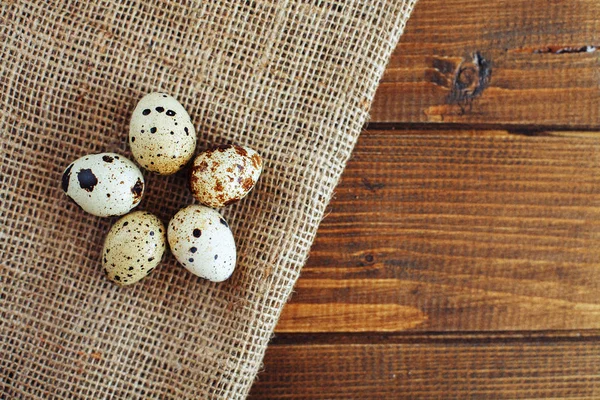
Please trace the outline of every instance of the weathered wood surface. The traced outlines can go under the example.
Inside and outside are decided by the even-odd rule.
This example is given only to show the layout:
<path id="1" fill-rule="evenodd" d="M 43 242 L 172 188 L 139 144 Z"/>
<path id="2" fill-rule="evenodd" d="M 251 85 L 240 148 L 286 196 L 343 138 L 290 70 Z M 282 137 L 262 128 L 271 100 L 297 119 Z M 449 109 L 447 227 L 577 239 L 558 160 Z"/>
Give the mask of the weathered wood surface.
<path id="1" fill-rule="evenodd" d="M 476 399 L 595 399 L 600 398 L 600 344 L 596 341 L 567 341 L 537 342 L 519 341 L 499 342 L 471 341 L 449 342 L 432 340 L 428 343 L 412 344 L 408 343 L 342 344 L 319 344 L 273 345 L 268 348 L 264 371 L 254 385 L 250 399 Z"/>
<path id="2" fill-rule="evenodd" d="M 277 332 L 462 331 L 576 329 L 600 328 L 600 135 L 579 137 L 571 131 L 568 137 L 552 136 L 529 137 L 500 131 L 480 136 L 460 131 L 367 131 L 362 135 L 336 192 L 290 303 L 285 307 L 277 328 Z"/>
<path id="3" fill-rule="evenodd" d="M 251 398 L 345 398 L 361 399 L 502 398 L 600 398 L 600 4 L 595 0 L 560 1 L 526 0 L 477 1 L 472 0 L 420 0 L 385 74 L 374 103 L 368 130 L 362 136 L 333 199 L 290 303 L 285 307 Z"/>
<path id="4" fill-rule="evenodd" d="M 372 108 L 371 122 L 431 122 L 515 124 L 533 126 L 594 127 L 600 123 L 600 4 L 597 0 L 560 1 L 532 0 L 510 0 L 491 1 L 469 0 L 420 0 L 415 9 L 381 83 Z"/>

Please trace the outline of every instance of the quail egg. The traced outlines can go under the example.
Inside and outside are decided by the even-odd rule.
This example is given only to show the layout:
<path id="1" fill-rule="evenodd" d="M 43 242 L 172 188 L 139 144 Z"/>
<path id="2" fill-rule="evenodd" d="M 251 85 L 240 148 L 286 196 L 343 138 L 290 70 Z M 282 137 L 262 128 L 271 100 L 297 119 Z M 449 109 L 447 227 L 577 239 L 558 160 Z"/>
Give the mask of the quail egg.
<path id="1" fill-rule="evenodd" d="M 144 192 L 144 178 L 138 167 L 131 161 L 124 156 L 113 153 L 101 153 L 81 157 L 69 165 L 64 172 L 62 178 L 62 189 L 69 197 L 85 211 L 91 214 L 102 217 L 123 215 L 139 204 Z"/>
<path id="2" fill-rule="evenodd" d="M 134 157 L 138 164 L 150 171 L 165 175 L 173 174 L 185 166 L 192 157 L 195 150 L 197 137 L 194 127 L 186 110 L 177 100 L 168 94 L 155 92 L 148 94 L 141 99 L 134 110 L 131 118 L 129 132 L 129 144 Z"/>
<path id="3" fill-rule="evenodd" d="M 257 152 L 249 148 L 236 145 L 222 145 L 204 151 L 195 158 L 190 173 L 190 189 L 193 195 L 200 203 L 213 208 L 220 208 L 238 201 L 247 195 L 256 183 L 262 171 L 263 160 Z"/>
<path id="4" fill-rule="evenodd" d="M 165 230 L 161 221 L 151 213 L 143 211 L 136 211 L 121 218 L 111 227 L 105 239 L 102 255 L 102 264 L 108 279 L 119 285 L 130 285 L 137 282 L 151 273 L 160 262 L 163 256 L 166 246 Z"/>
<path id="5" fill-rule="evenodd" d="M 200 205 L 190 205 L 177 212 L 170 222 L 168 228 L 168 240 L 171 251 L 180 264 L 193 274 L 214 282 L 221 282 L 230 277 L 234 270 L 236 263 L 236 248 L 233 235 L 226 221 L 216 210 Z"/>

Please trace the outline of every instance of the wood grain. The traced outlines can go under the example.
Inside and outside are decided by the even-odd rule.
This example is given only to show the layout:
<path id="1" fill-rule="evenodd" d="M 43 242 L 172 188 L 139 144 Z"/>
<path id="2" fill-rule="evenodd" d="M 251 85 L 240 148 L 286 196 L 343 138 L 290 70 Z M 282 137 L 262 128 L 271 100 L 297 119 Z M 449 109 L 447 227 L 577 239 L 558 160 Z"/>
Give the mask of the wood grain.
<path id="1" fill-rule="evenodd" d="M 290 303 L 285 307 L 276 332 L 353 332 L 546 330 L 551 329 L 600 329 L 600 151 L 600 136 L 575 133 L 547 132 L 542 136 L 530 137 L 497 130 L 492 135 L 463 131 L 367 131 L 361 137 L 319 231 L 308 262 L 303 270 Z"/>
<path id="2" fill-rule="evenodd" d="M 600 2 L 593 0 L 561 1 L 527 0 L 420 0 L 384 75 L 371 110 L 370 129 L 362 135 L 338 187 L 290 303 L 286 305 L 251 398 L 411 399 L 458 398 L 487 399 L 600 399 L 600 17 Z"/>
<path id="3" fill-rule="evenodd" d="M 535 0 L 487 1 L 459 0 L 419 0 L 403 36 L 388 66 L 372 107 L 371 122 L 404 123 L 408 122 L 510 124 L 524 125 L 597 128 L 600 124 L 600 8 L 598 0 L 556 1 Z"/>
<path id="4" fill-rule="evenodd" d="M 273 345 L 268 348 L 264 370 L 254 385 L 250 399 L 274 398 L 281 399 L 461 399 L 597 399 L 600 395 L 600 343 L 563 341 L 553 342 L 520 342 L 492 343 L 467 341 L 447 343 L 433 341 L 432 343 L 370 344 L 333 344 Z"/>

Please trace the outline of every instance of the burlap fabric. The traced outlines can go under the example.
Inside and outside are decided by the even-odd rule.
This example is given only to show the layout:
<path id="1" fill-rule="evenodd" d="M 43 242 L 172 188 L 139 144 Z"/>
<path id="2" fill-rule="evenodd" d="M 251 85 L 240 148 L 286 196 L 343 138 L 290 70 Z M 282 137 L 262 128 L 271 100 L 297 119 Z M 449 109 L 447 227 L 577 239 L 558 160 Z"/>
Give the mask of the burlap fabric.
<path id="1" fill-rule="evenodd" d="M 244 398 L 248 393 L 277 320 L 304 263 L 321 218 L 368 113 L 368 109 L 389 56 L 398 41 L 415 0 L 313 1 L 188 1 L 126 0 L 83 1 L 3 0 L 0 4 L 0 130 L 2 137 L 0 308 L 0 385 L 3 398 Z M 246 199 L 223 210 L 238 242 L 238 267 L 231 280 L 217 285 L 190 275 L 169 254 L 152 275 L 132 287 L 120 288 L 105 280 L 99 262 L 103 239 L 113 221 L 85 214 L 63 195 L 59 182 L 64 167 L 83 154 L 110 151 L 130 155 L 126 140 L 130 114 L 141 95 L 158 89 L 173 94 L 188 110 L 199 134 L 199 150 L 213 143 L 235 142 L 255 148 L 265 157 L 265 170 L 257 187 Z M 146 173 L 147 191 L 140 208 L 155 213 L 166 223 L 179 208 L 192 202 L 183 172 L 167 178 Z"/>

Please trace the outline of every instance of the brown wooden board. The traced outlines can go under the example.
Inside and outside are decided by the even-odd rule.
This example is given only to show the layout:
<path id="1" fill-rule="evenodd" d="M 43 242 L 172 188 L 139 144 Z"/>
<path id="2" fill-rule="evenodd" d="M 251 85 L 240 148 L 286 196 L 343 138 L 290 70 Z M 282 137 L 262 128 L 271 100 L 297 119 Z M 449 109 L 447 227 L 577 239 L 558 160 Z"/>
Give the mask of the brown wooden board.
<path id="1" fill-rule="evenodd" d="M 264 370 L 254 385 L 250 399 L 508 399 L 596 399 L 600 397 L 600 343 L 596 341 L 511 341 L 499 342 L 473 341 L 453 341 L 449 342 L 433 340 L 429 343 L 321 344 L 273 345 L 268 348 Z"/>
<path id="2" fill-rule="evenodd" d="M 427 122 L 474 123 L 597 128 L 600 123 L 600 2 L 596 0 L 556 1 L 537 0 L 485 1 L 459 0 L 419 0 L 403 36 L 388 66 L 372 107 L 371 123 Z"/>
<path id="3" fill-rule="evenodd" d="M 420 0 L 386 71 L 372 107 L 369 129 L 362 135 L 316 238 L 307 266 L 303 270 L 290 303 L 284 308 L 275 338 L 265 357 L 265 369 L 254 386 L 251 398 L 454 399 L 541 398 L 600 399 L 600 71 L 600 2 L 593 0 L 561 1 L 523 0 L 480 1 L 466 0 Z"/>
<path id="4" fill-rule="evenodd" d="M 480 135 L 467 131 L 413 131 L 367 131 L 361 137 L 318 234 L 307 265 L 303 270 L 290 303 L 285 308 L 275 331 L 282 332 L 325 332 L 478 331 L 580 329 L 600 329 L 600 143 L 600 136 L 586 133 L 553 133 L 532 137 L 496 131 Z"/>

